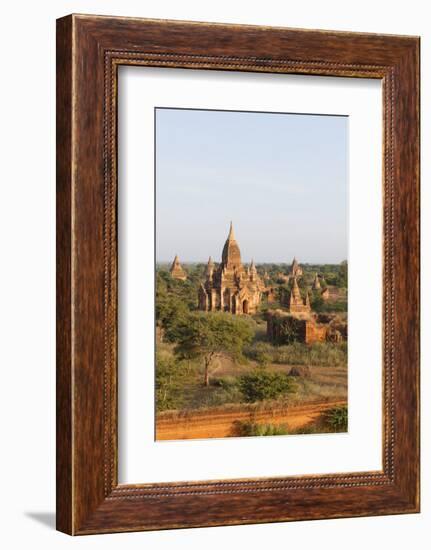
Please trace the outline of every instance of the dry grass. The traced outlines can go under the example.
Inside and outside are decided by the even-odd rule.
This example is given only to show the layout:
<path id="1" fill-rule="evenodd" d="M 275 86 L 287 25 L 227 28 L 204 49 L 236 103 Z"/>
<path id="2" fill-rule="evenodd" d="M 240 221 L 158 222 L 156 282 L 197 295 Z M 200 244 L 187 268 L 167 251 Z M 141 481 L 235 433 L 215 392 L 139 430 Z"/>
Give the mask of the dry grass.
<path id="1" fill-rule="evenodd" d="M 268 409 L 280 407 L 283 403 L 295 404 L 304 404 L 316 402 L 330 401 L 336 399 L 347 401 L 347 366 L 319 366 L 309 365 L 310 377 L 294 377 L 295 392 L 274 402 L 251 405 L 244 404 L 242 395 L 237 384 L 239 378 L 256 368 L 258 362 L 250 360 L 245 363 L 234 362 L 231 358 L 225 356 L 217 359 L 218 363 L 212 375 L 209 388 L 203 385 L 200 368 L 195 368 L 196 376 L 192 379 L 188 380 L 182 389 L 183 395 L 181 411 L 167 411 L 162 414 L 184 415 L 197 410 L 207 410 L 222 408 L 227 411 L 246 407 L 252 410 L 261 407 Z M 278 363 L 271 362 L 264 368 L 270 371 L 289 373 L 293 365 L 289 363 Z M 166 356 L 172 356 L 172 344 L 159 345 L 159 352 Z"/>

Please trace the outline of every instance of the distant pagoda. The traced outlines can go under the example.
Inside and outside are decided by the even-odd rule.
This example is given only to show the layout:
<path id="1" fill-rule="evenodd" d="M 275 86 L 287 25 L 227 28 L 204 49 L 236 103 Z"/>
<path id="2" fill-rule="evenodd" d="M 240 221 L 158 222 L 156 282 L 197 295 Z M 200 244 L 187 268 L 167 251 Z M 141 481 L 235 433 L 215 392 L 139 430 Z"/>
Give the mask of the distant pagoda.
<path id="1" fill-rule="evenodd" d="M 303 274 L 303 271 L 296 258 L 297 257 L 294 257 L 290 268 L 290 272 L 286 274 L 287 273 L 279 272 L 276 276 L 277 280 L 280 282 L 288 283 L 295 278 L 301 278 Z"/>
<path id="2" fill-rule="evenodd" d="M 292 262 L 291 269 L 289 276 L 293 278 L 298 278 L 302 276 L 303 275 L 303 271 L 298 262 L 296 258 L 295 256 Z"/>
<path id="3" fill-rule="evenodd" d="M 176 255 L 171 266 L 170 270 L 170 274 L 173 279 L 184 281 L 187 279 L 187 275 L 183 268 L 182 267 L 179 260 L 178 255 Z"/>
<path id="4" fill-rule="evenodd" d="M 285 293 L 283 301 L 289 312 L 294 315 L 298 314 L 303 315 L 303 314 L 308 315 L 311 311 L 310 301 L 308 291 L 305 292 L 305 298 L 302 297 L 300 289 L 297 282 L 297 278 L 294 276 L 292 286 L 289 293 Z"/>
<path id="5" fill-rule="evenodd" d="M 321 289 L 321 285 L 319 277 L 317 272 L 316 271 L 315 277 L 313 283 L 312 289 L 314 290 L 318 290 Z"/>

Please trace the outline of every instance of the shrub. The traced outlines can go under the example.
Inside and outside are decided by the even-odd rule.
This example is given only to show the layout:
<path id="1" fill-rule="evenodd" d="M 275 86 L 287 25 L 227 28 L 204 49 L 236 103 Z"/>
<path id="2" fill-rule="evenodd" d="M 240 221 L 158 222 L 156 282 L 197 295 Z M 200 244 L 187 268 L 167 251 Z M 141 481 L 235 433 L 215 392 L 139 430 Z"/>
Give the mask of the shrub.
<path id="1" fill-rule="evenodd" d="M 182 401 L 178 393 L 178 377 L 177 366 L 174 360 L 169 357 L 164 357 L 157 353 L 156 360 L 156 375 L 155 379 L 156 399 L 156 407 L 158 411 L 178 408 L 182 405 Z"/>
<path id="2" fill-rule="evenodd" d="M 333 408 L 326 412 L 325 416 L 325 420 L 328 425 L 336 432 L 346 432 L 348 428 L 348 410 L 347 406 L 339 406 Z"/>
<path id="3" fill-rule="evenodd" d="M 282 395 L 286 395 L 292 392 L 294 388 L 290 378 L 285 373 L 269 372 L 260 367 L 254 369 L 251 373 L 241 376 L 239 380 L 239 387 L 244 396 L 245 401 L 250 403 L 258 401 L 271 400 L 276 399 Z"/>
<path id="4" fill-rule="evenodd" d="M 155 391 L 156 389 L 156 407 L 157 411 L 171 410 L 182 408 L 185 402 L 184 387 L 194 379 L 196 375 L 196 366 L 191 362 L 185 361 L 181 362 L 170 356 L 160 352 L 156 354 Z"/>
<path id="5" fill-rule="evenodd" d="M 238 387 L 238 379 L 233 376 L 226 376 L 222 377 L 216 378 L 211 379 L 210 384 L 213 386 L 219 387 L 224 389 L 235 388 L 233 387 Z"/>
<path id="6" fill-rule="evenodd" d="M 239 422 L 236 427 L 235 435 L 242 437 L 257 436 L 266 436 L 287 435 L 289 433 L 285 425 L 263 424 L 259 424 L 251 422 Z"/>
<path id="7" fill-rule="evenodd" d="M 310 378 L 311 376 L 311 371 L 309 366 L 295 366 L 290 369 L 289 374 L 291 376 L 301 377 L 306 378 Z"/>
<path id="8" fill-rule="evenodd" d="M 348 266 L 347 261 L 342 261 L 344 262 L 341 262 L 337 279 L 337 286 L 342 287 L 347 287 L 348 279 Z"/>
<path id="9" fill-rule="evenodd" d="M 282 319 L 275 317 L 274 322 L 278 327 L 279 336 L 276 341 L 277 344 L 291 344 L 296 342 L 299 338 L 299 333 L 300 321 L 293 317 L 288 317 Z"/>
<path id="10" fill-rule="evenodd" d="M 338 313 L 347 312 L 348 307 L 347 305 L 347 301 L 339 300 L 341 301 L 331 302 L 325 301 L 320 297 L 316 297 L 318 298 L 313 299 L 311 305 L 314 312 L 321 313 Z"/>

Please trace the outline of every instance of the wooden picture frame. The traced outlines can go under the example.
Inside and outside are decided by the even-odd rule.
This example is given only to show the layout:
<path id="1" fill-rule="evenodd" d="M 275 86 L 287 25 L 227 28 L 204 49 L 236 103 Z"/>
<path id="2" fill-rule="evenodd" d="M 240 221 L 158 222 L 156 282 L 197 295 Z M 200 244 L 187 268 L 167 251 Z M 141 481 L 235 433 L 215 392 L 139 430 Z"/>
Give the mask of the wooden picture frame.
<path id="1" fill-rule="evenodd" d="M 406 513 L 419 512 L 419 38 L 415 37 L 108 17 L 72 15 L 57 20 L 57 529 L 69 534 L 82 534 Z M 117 477 L 117 250 L 116 234 L 117 68 L 121 64 L 148 66 L 382 79 L 383 87 L 384 168 L 383 395 L 383 471 L 286 477 L 136 485 L 119 485 Z"/>

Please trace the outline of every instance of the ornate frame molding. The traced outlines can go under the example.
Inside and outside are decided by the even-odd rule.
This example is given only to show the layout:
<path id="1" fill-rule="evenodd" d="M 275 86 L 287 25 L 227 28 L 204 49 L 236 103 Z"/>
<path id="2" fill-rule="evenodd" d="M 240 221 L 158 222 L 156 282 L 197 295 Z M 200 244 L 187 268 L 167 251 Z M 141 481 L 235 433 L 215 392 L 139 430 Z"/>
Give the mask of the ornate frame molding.
<path id="1" fill-rule="evenodd" d="M 58 20 L 58 191 L 60 220 L 58 230 L 59 343 L 58 348 L 58 529 L 74 534 L 113 531 L 258 522 L 418 511 L 418 331 L 419 327 L 418 214 L 418 38 L 345 33 L 81 16 L 71 16 Z M 343 474 L 118 486 L 117 469 L 117 249 L 116 230 L 117 162 L 117 71 L 119 65 L 161 66 L 165 67 L 377 78 L 383 80 L 384 124 L 384 255 L 383 354 L 384 388 L 383 471 L 357 472 Z M 199 37 L 216 44 L 221 35 L 230 37 L 231 44 L 206 55 L 200 44 Z M 407 309 L 412 339 L 400 340 L 400 305 Z M 237 513 L 210 510 L 232 501 L 229 497 L 238 501 Z M 410 229 L 408 249 L 401 230 L 406 222 Z M 197 511 L 196 497 L 204 499 L 208 511 Z M 408 150 L 404 151 L 399 136 L 409 134 Z M 258 509 L 264 498 L 270 510 L 262 515 Z M 305 510 L 301 504 L 305 498 L 316 502 Z M 401 397 L 406 380 L 411 394 Z M 91 235 L 87 244 L 83 240 L 83 228 Z M 400 364 L 401 356 L 409 357 L 408 363 Z M 266 50 L 276 52 L 277 56 L 264 55 Z M 251 46 L 258 39 L 265 45 Z M 374 46 L 384 46 L 376 55 Z M 94 403 L 88 403 L 93 391 Z"/>

